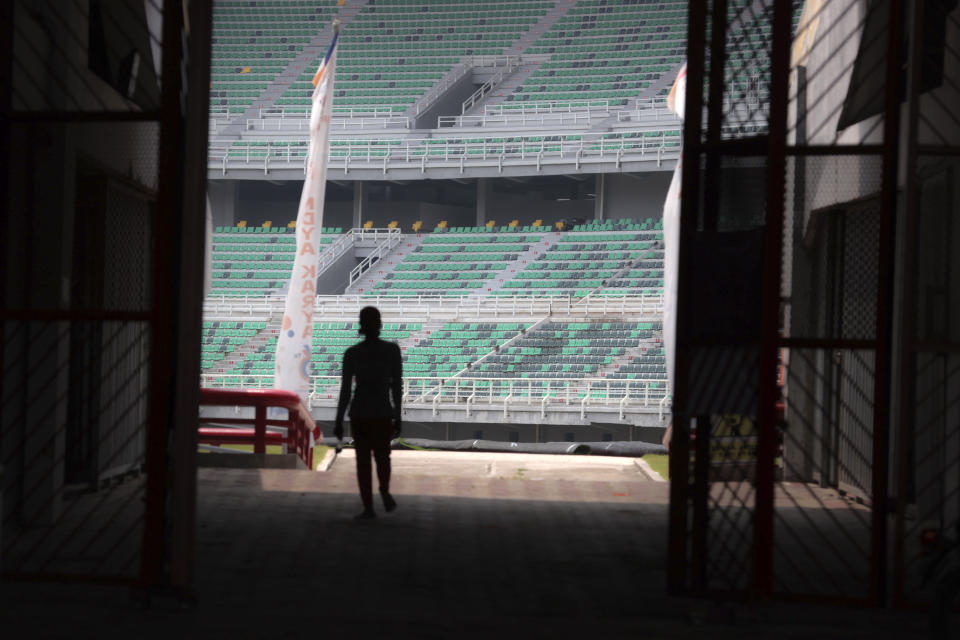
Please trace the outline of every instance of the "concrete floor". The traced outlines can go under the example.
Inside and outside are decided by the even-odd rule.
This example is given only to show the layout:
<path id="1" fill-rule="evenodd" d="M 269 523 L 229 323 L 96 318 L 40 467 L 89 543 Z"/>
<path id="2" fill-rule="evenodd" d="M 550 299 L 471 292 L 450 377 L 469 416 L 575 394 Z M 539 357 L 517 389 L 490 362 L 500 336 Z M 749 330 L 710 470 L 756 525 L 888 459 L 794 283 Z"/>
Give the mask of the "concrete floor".
<path id="1" fill-rule="evenodd" d="M 778 604 L 735 606 L 665 597 L 668 484 L 655 481 L 630 458 L 395 451 L 393 492 L 400 508 L 368 522 L 352 520 L 359 507 L 352 452 L 347 451 L 325 472 L 272 470 L 202 469 L 199 474 L 198 607 L 182 609 L 174 598 L 155 598 L 149 610 L 135 610 L 123 589 L 10 583 L 0 585 L 0 634 L 4 638 L 65 637 L 276 638 L 368 636 L 426 638 L 494 637 L 765 638 L 925 638 L 923 615 Z"/>

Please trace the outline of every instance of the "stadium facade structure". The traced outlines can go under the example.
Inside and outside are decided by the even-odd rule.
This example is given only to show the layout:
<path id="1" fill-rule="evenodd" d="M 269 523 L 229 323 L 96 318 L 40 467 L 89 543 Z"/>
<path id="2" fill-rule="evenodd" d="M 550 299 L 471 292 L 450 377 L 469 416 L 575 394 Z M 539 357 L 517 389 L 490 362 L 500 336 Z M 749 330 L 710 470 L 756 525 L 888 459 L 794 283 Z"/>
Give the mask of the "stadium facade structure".
<path id="1" fill-rule="evenodd" d="M 206 306 L 204 382 L 213 386 L 272 386 L 272 354 L 294 239 L 290 227 L 305 166 L 311 73 L 332 34 L 329 22 L 338 17 L 341 29 L 329 158 L 325 246 L 318 282 L 317 326 L 314 337 L 312 412 L 319 421 L 331 419 L 342 351 L 357 339 L 352 317 L 362 304 L 375 304 L 385 312 L 388 339 L 398 339 L 406 357 L 404 407 L 417 435 L 514 439 L 657 439 L 668 418 L 669 400 L 661 341 L 662 231 L 659 219 L 669 180 L 680 151 L 680 120 L 666 108 L 664 97 L 683 63 L 687 3 L 519 2 L 462 2 L 348 1 L 341 6 L 334 2 L 219 2 L 215 4 L 208 171 L 214 220 L 213 287 Z M 747 75 L 741 94 L 759 103 L 762 82 Z M 762 120 L 745 111 L 741 126 Z"/>

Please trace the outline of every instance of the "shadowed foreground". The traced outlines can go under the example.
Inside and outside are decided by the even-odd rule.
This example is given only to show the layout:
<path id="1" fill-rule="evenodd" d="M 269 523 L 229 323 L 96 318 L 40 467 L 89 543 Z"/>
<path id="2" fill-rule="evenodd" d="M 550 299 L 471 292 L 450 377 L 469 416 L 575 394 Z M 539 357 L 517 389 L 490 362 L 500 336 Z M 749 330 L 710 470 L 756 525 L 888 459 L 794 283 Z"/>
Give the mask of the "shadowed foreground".
<path id="1" fill-rule="evenodd" d="M 394 637 L 528 637 L 581 635 L 648 638 L 665 637 L 808 638 L 917 638 L 926 621 L 914 614 L 817 609 L 783 605 L 736 607 L 665 597 L 668 484 L 653 481 L 632 459 L 508 454 L 395 452 L 393 490 L 400 509 L 387 516 L 377 500 L 378 519 L 358 522 L 351 517 L 362 508 L 356 490 L 352 452 L 347 451 L 328 472 L 202 469 L 199 477 L 198 608 L 184 610 L 171 598 L 155 598 L 151 610 L 135 611 L 123 589 L 19 584 L 2 584 L 4 637 L 153 637 L 256 638 L 341 636 L 351 631 Z"/>

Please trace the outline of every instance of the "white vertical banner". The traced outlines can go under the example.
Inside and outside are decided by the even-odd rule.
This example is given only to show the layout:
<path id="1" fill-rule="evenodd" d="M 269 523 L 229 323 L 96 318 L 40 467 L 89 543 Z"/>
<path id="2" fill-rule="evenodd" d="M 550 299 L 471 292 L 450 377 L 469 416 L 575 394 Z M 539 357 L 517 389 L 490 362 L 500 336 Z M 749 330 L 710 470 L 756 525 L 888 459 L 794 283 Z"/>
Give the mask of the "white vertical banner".
<path id="1" fill-rule="evenodd" d="M 334 23 L 335 36 L 313 79 L 314 88 L 310 118 L 310 140 L 306 175 L 300 200 L 296 223 L 296 251 L 275 358 L 274 388 L 295 391 L 306 405 L 310 390 L 310 372 L 318 260 L 321 248 L 321 234 L 329 141 L 329 134 L 338 33 L 338 23 Z"/>
<path id="2" fill-rule="evenodd" d="M 664 262 L 663 269 L 663 337 L 668 383 L 671 394 L 674 387 L 676 336 L 677 292 L 680 221 L 682 161 L 678 160 L 668 192 L 663 211 Z M 686 87 L 686 63 L 680 70 L 667 98 L 667 106 L 683 121 L 685 113 Z"/>

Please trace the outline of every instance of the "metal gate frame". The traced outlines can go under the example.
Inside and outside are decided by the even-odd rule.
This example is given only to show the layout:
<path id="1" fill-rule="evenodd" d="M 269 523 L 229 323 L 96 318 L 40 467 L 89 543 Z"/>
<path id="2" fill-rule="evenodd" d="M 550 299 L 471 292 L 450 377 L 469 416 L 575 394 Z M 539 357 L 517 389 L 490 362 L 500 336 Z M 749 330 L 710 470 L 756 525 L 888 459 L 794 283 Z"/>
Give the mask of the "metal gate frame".
<path id="1" fill-rule="evenodd" d="M 5 572 L 4 580 L 124 584 L 145 589 L 189 593 L 193 583 L 196 475 L 196 414 L 199 401 L 200 342 L 202 315 L 202 280 L 194 275 L 202 272 L 205 237 L 205 208 L 212 4 L 204 1 L 167 2 L 163 7 L 160 104 L 157 110 L 13 110 L 13 40 L 16 3 L 0 2 L 0 27 L 5 37 L 0 40 L 0 149 L 9 154 L 12 126 L 35 123 L 157 123 L 159 128 L 158 177 L 148 311 L 112 311 L 104 309 L 24 309 L 10 307 L 4 281 L 0 278 L 0 321 L 142 322 L 150 326 L 149 384 L 145 466 L 146 484 L 139 566 L 135 577 L 58 572 L 28 573 Z M 11 192 L 7 170 L 0 172 L 0 202 L 8 203 Z M 0 251 L 0 272 L 6 272 L 7 255 Z"/>
<path id="2" fill-rule="evenodd" d="M 868 349 L 876 353 L 872 448 L 873 456 L 869 596 L 845 600 L 849 605 L 886 606 L 888 596 L 887 541 L 888 491 L 887 465 L 890 449 L 895 217 L 897 212 L 897 174 L 900 151 L 900 37 L 897 29 L 888 29 L 883 144 L 852 147 L 787 145 L 787 128 L 792 2 L 773 2 L 770 64 L 770 112 L 766 137 L 721 140 L 723 79 L 728 11 L 726 0 L 706 3 L 690 3 L 688 18 L 687 101 L 684 126 L 683 187 L 680 241 L 676 379 L 673 397 L 673 435 L 670 465 L 671 487 L 668 588 L 671 594 L 757 599 L 785 597 L 774 590 L 774 468 L 778 444 L 776 365 L 781 348 Z M 691 338 L 693 250 L 698 217 L 702 214 L 704 229 L 717 228 L 711 190 L 716 189 L 721 156 L 753 156 L 766 155 L 767 177 L 761 332 L 754 345 L 759 350 L 758 423 L 751 540 L 741 540 L 749 546 L 748 588 L 718 591 L 709 587 L 706 575 L 707 559 L 725 551 L 709 543 L 705 525 L 710 516 L 709 491 L 710 428 L 696 430 L 695 451 L 691 450 L 692 411 L 689 405 L 692 350 L 709 345 Z M 785 182 L 788 157 L 868 154 L 882 158 L 881 215 L 875 339 L 782 338 L 779 325 Z M 900 25 L 904 17 L 903 3 L 891 2 L 889 24 Z M 822 601 L 823 597 L 793 595 L 790 599 Z M 709 44 L 705 35 L 709 18 L 712 29 Z M 705 101 L 704 84 L 709 78 L 710 95 Z M 706 108 L 706 130 L 699 116 Z"/>

